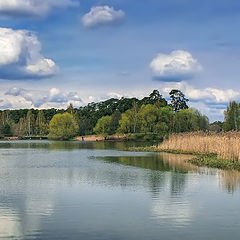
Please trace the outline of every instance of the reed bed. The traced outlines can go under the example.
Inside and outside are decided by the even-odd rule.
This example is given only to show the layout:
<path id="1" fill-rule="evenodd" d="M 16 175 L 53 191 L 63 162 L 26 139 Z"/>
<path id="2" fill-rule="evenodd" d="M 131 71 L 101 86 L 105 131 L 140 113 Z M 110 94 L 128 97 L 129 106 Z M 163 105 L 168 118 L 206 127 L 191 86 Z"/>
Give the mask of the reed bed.
<path id="1" fill-rule="evenodd" d="M 240 162 L 240 132 L 234 132 L 221 133 L 207 132 L 198 132 L 186 133 L 174 134 L 157 146 L 158 151 L 177 151 L 186 153 L 209 154 L 213 154 L 217 155 L 217 158 L 220 159 L 229 160 L 235 162 Z"/>

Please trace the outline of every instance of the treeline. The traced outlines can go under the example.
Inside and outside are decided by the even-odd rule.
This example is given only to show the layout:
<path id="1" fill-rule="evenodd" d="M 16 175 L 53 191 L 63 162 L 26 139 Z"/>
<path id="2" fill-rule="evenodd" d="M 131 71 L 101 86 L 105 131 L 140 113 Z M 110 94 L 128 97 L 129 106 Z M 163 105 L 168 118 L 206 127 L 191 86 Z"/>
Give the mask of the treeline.
<path id="1" fill-rule="evenodd" d="M 73 108 L 72 104 L 66 109 L 46 109 L 42 110 L 32 109 L 8 110 L 0 111 L 0 136 L 46 136 L 48 135 L 54 137 L 53 131 L 60 126 L 64 126 L 60 116 L 66 112 L 73 116 L 75 126 L 75 122 L 77 126 L 73 128 L 75 132 L 69 135 L 79 135 L 100 134 L 106 136 L 111 134 L 122 133 L 132 134 L 136 137 L 143 138 L 159 139 L 169 133 L 178 132 L 185 132 L 209 129 L 209 123 L 208 118 L 195 109 L 189 108 L 187 104 L 188 100 L 180 90 L 173 90 L 169 93 L 170 101 L 170 105 L 162 96 L 158 90 L 154 90 L 149 96 L 142 99 L 132 98 L 124 98 L 118 99 L 112 98 L 108 100 L 96 103 L 90 103 L 86 106 L 78 108 Z M 59 116 L 54 121 L 51 128 L 51 121 L 55 115 Z M 64 134 L 63 128 L 58 130 Z M 68 118 L 64 114 L 65 119 Z M 55 138 L 59 138 L 57 135 Z"/>

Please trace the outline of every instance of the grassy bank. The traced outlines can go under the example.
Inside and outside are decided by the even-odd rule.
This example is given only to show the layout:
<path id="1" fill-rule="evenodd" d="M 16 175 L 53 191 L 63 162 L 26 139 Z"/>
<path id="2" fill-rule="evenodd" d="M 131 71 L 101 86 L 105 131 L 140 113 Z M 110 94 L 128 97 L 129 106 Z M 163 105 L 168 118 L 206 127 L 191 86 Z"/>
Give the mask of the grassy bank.
<path id="1" fill-rule="evenodd" d="M 219 133 L 207 132 L 193 132 L 195 133 L 190 133 L 174 134 L 160 144 L 156 146 L 149 147 L 143 148 L 133 148 L 129 150 L 136 151 L 166 152 L 172 153 L 181 154 L 191 154 L 196 155 L 189 162 L 198 166 L 205 166 L 215 168 L 240 170 L 240 133 L 238 132 Z"/>
<path id="2" fill-rule="evenodd" d="M 162 143 L 157 146 L 159 151 L 165 151 L 172 150 L 198 154 L 215 154 L 218 159 L 225 159 L 229 161 L 240 161 L 240 132 L 216 133 L 210 132 L 204 133 L 206 132 L 195 132 L 193 133 L 173 134 L 166 140 Z"/>
<path id="3" fill-rule="evenodd" d="M 236 161 L 232 161 L 221 159 L 218 158 L 217 155 L 199 155 L 187 161 L 197 166 L 201 166 L 205 167 L 216 168 L 227 170 L 236 170 L 240 171 L 240 162 Z"/>

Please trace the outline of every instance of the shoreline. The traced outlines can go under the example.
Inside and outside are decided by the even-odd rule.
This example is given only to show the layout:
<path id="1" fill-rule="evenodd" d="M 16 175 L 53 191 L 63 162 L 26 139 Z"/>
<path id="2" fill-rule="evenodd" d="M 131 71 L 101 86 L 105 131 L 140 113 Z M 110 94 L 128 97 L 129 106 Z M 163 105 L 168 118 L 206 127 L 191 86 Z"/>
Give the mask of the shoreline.
<path id="1" fill-rule="evenodd" d="M 112 135 L 104 137 L 105 136 L 97 135 L 87 135 L 85 136 L 79 136 L 74 138 L 73 140 L 77 141 L 86 142 L 90 142 L 107 141 L 123 141 L 127 139 L 127 135 Z"/>
<path id="2" fill-rule="evenodd" d="M 129 151 L 142 152 L 163 152 L 175 154 L 182 154 L 193 155 L 193 158 L 186 161 L 196 166 L 200 167 L 204 167 L 215 168 L 225 170 L 235 170 L 240 171 L 240 162 L 236 161 L 226 160 L 228 159 L 222 159 L 218 158 L 217 154 L 205 154 L 194 152 L 183 151 L 175 150 L 159 150 L 156 146 L 152 146 L 150 147 L 133 147 L 128 149 Z"/>

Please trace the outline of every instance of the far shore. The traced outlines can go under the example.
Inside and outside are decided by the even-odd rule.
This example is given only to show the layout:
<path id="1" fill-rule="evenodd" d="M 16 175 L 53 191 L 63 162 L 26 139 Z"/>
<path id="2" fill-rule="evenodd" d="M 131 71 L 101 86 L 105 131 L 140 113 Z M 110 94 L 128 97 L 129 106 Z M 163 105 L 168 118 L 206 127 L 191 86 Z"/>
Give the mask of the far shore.
<path id="1" fill-rule="evenodd" d="M 128 135 L 126 134 L 122 134 L 120 135 L 112 135 L 104 137 L 105 136 L 97 135 L 89 135 L 76 137 L 74 140 L 79 141 L 86 142 L 103 141 L 119 141 L 126 140 Z"/>
<path id="2" fill-rule="evenodd" d="M 89 142 L 106 141 L 122 141 L 127 139 L 128 134 L 124 134 L 118 135 L 115 134 L 115 135 L 106 136 L 106 137 L 99 135 L 93 135 L 79 136 L 74 138 L 73 140 L 78 141 L 85 142 Z M 10 137 L 6 137 L 0 138 L 0 140 L 14 141 L 19 140 L 45 140 L 49 138 L 46 136 L 28 136 L 20 137 L 16 136 L 12 136 Z"/>

